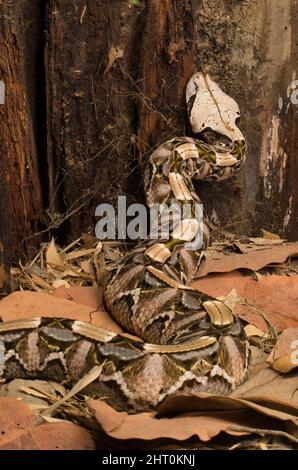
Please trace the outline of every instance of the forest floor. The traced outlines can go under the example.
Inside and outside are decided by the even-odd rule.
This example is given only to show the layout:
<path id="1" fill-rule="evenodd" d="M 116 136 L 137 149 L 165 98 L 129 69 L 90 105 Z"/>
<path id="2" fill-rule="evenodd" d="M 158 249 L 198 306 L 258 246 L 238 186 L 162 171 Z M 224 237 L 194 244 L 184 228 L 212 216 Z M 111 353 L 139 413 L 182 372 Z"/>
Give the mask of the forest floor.
<path id="1" fill-rule="evenodd" d="M 298 449 L 298 361 L 292 361 L 297 355 L 298 327 L 298 243 L 288 243 L 271 233 L 263 231 L 263 238 L 238 237 L 225 233 L 219 234 L 207 252 L 192 286 L 207 294 L 222 298 L 244 322 L 252 353 L 252 360 L 249 379 L 228 397 L 218 397 L 205 394 L 196 394 L 190 397 L 178 396 L 168 399 L 154 412 L 146 412 L 133 415 L 115 410 L 102 399 L 93 400 L 79 392 L 94 379 L 88 374 L 69 392 L 60 384 L 38 380 L 16 380 L 0 386 L 0 449 L 143 449 L 148 450 L 195 449 Z M 128 248 L 116 242 L 101 243 L 90 235 L 85 234 L 65 248 L 58 247 L 53 240 L 42 245 L 36 257 L 25 265 L 21 264 L 12 270 L 14 292 L 0 301 L 0 315 L 3 321 L 41 316 L 58 317 L 87 321 L 119 333 L 120 329 L 104 309 L 101 284 L 105 274 Z"/>

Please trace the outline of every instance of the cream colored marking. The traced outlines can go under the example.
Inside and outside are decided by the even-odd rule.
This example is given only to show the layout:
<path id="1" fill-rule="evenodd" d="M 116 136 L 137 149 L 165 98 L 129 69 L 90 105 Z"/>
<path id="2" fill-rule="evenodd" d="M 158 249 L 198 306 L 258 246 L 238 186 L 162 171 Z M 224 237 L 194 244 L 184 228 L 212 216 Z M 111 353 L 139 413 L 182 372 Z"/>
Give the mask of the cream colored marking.
<path id="1" fill-rule="evenodd" d="M 232 166 L 237 163 L 238 159 L 229 153 L 222 154 L 217 152 L 216 155 L 216 165 L 221 167 Z"/>
<path id="2" fill-rule="evenodd" d="M 159 397 L 158 402 L 162 401 L 164 398 L 173 394 L 179 390 L 184 384 L 186 382 L 192 380 L 194 380 L 201 385 L 206 387 L 208 383 L 207 378 L 206 376 L 197 376 L 191 371 L 186 371 L 168 390 L 162 394 L 159 395 Z"/>
<path id="3" fill-rule="evenodd" d="M 0 341 L 0 378 L 3 375 L 5 367 L 5 353 L 6 349 L 3 341 Z"/>
<path id="4" fill-rule="evenodd" d="M 39 327 L 41 323 L 42 319 L 40 318 L 32 318 L 28 319 L 24 319 L 11 321 L 5 321 L 4 323 L 0 323 L 0 333 L 8 331 L 9 332 L 15 330 L 21 330 L 34 329 Z"/>
<path id="5" fill-rule="evenodd" d="M 171 172 L 173 173 L 169 173 L 169 182 L 172 190 L 176 199 L 182 201 L 190 201 L 194 200 L 181 174 Z"/>
<path id="6" fill-rule="evenodd" d="M 171 256 L 171 252 L 170 251 L 164 244 L 160 243 L 156 243 L 148 248 L 145 252 L 144 254 L 146 255 L 155 261 L 159 262 L 163 264 L 165 263 L 167 259 Z"/>
<path id="7" fill-rule="evenodd" d="M 186 143 L 178 146 L 174 149 L 182 156 L 180 157 L 184 160 L 195 158 L 194 159 L 199 157 L 198 151 L 196 145 L 192 143 Z"/>
<path id="8" fill-rule="evenodd" d="M 110 341 L 117 336 L 117 334 L 108 330 L 106 330 L 102 328 L 95 325 L 89 324 L 85 322 L 79 321 L 74 321 L 73 326 L 72 324 L 72 329 L 74 332 L 91 339 L 105 343 Z"/>
<path id="9" fill-rule="evenodd" d="M 190 219 L 182 219 L 178 225 L 178 227 L 172 232 L 171 237 L 174 239 L 184 241 L 188 241 L 188 242 L 193 240 L 198 232 L 200 225 L 198 221 L 194 218 Z"/>
<path id="10" fill-rule="evenodd" d="M 235 379 L 228 374 L 224 369 L 217 364 L 215 364 L 212 369 L 210 373 L 210 377 L 212 377 L 212 378 L 217 376 L 221 377 L 231 384 L 233 389 L 234 389 L 235 385 Z"/>
<path id="11" fill-rule="evenodd" d="M 164 282 L 171 287 L 184 290 L 195 292 L 196 290 L 192 288 L 178 282 L 171 278 L 165 273 L 152 266 L 147 266 L 146 269 L 152 274 L 156 277 Z"/>
<path id="12" fill-rule="evenodd" d="M 195 98 L 190 113 L 190 122 L 194 133 L 198 133 L 207 128 L 210 128 L 214 131 L 226 136 L 234 142 L 238 140 L 245 140 L 242 133 L 235 122 L 240 115 L 239 107 L 235 100 L 221 90 L 215 81 L 213 81 L 208 74 L 205 76 L 200 72 L 193 74 L 187 85 L 186 94 L 186 100 L 187 104 L 195 94 Z"/>
<path id="13" fill-rule="evenodd" d="M 181 352 L 193 351 L 193 350 L 205 348 L 217 342 L 217 340 L 215 337 L 207 336 L 202 336 L 202 337 L 194 341 L 177 344 L 161 345 L 151 344 L 147 343 L 143 346 L 145 351 L 152 353 L 153 351 L 154 353 L 167 354 Z"/>
<path id="14" fill-rule="evenodd" d="M 124 377 L 121 371 L 117 371 L 112 374 L 108 375 L 106 375 L 102 374 L 100 379 L 104 382 L 109 381 L 114 381 L 117 383 L 124 395 L 126 397 L 131 401 L 133 401 L 134 397 L 133 393 L 128 387 Z"/>
<path id="15" fill-rule="evenodd" d="M 233 315 L 231 311 L 226 305 L 219 301 L 207 301 L 202 304 L 202 305 L 207 312 L 209 316 L 212 323 L 216 326 L 222 326 L 229 325 L 233 323 L 234 319 Z"/>
<path id="16" fill-rule="evenodd" d="M 19 354 L 19 353 L 12 349 L 11 349 L 6 352 L 5 357 L 5 363 L 6 365 L 7 361 L 13 357 L 15 357 L 20 364 L 26 369 L 33 372 L 38 370 L 40 371 L 44 370 L 48 363 L 54 360 L 59 359 L 60 359 L 61 362 L 64 368 L 65 372 L 67 372 L 67 367 L 63 352 L 62 351 L 58 352 L 53 352 L 48 355 L 45 359 L 42 365 L 40 363 L 36 369 L 28 369 L 27 364 L 22 358 Z"/>

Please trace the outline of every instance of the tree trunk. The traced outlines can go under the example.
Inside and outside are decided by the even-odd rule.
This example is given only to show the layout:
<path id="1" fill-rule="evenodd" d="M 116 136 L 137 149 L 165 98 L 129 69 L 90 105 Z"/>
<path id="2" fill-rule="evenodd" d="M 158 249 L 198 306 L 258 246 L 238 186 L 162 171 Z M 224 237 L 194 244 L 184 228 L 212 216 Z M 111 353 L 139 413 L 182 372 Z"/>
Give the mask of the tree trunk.
<path id="1" fill-rule="evenodd" d="M 5 102 L 0 107 L 0 137 L 2 168 L 2 186 L 6 186 L 7 198 L 4 208 L 7 213 L 6 219 L 10 221 L 11 237 L 13 249 L 18 248 L 20 243 L 37 229 L 37 222 L 41 214 L 42 208 L 41 193 L 37 159 L 36 142 L 34 136 L 29 98 L 29 86 L 27 81 L 26 68 L 25 13 L 28 2 L 1 2 L 0 7 L 0 14 L 1 18 L 0 27 L 1 40 L 0 45 L 0 78 L 5 86 Z"/>
<path id="2" fill-rule="evenodd" d="M 40 182 L 37 159 L 36 138 L 32 121 L 32 110 L 29 98 L 30 91 L 34 80 L 34 75 L 27 62 L 29 53 L 26 47 L 26 16 L 31 7 L 28 1 L 22 2 L 6 2 L 0 4 L 0 79 L 5 85 L 5 103 L 0 105 L 0 140 L 1 162 L 1 208 L 4 212 L 0 238 L 4 244 L 3 249 L 5 254 L 9 249 L 11 255 L 18 256 L 18 252 L 28 248 L 27 238 L 38 230 L 38 221 L 42 213 L 42 204 Z M 34 49 L 29 51 L 32 55 Z M 30 71 L 30 77 L 26 73 Z"/>

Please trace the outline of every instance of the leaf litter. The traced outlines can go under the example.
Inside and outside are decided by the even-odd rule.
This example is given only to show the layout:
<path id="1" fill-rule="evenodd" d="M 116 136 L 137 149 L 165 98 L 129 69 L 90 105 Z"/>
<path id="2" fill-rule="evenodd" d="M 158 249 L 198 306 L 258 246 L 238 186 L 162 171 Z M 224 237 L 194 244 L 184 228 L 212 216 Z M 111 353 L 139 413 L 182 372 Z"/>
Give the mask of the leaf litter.
<path id="1" fill-rule="evenodd" d="M 297 366 L 291 362 L 294 351 L 292 345 L 298 341 L 298 272 L 297 267 L 298 243 L 287 243 L 274 234 L 263 231 L 263 238 L 238 238 L 218 239 L 206 252 L 200 269 L 192 286 L 208 294 L 222 299 L 246 323 L 245 330 L 251 344 L 253 358 L 249 379 L 228 397 L 215 397 L 207 394 L 181 395 L 166 400 L 157 411 L 134 414 L 116 411 L 102 399 L 95 400 L 82 396 L 82 389 L 99 375 L 100 368 L 90 372 L 68 392 L 62 385 L 36 380 L 16 380 L 1 386 L 0 427 L 6 431 L 0 438 L 0 448 L 50 449 L 59 448 L 99 448 L 107 443 L 118 448 L 128 448 L 131 442 L 137 448 L 163 448 L 166 442 L 173 449 L 177 442 L 188 448 L 201 448 L 204 442 L 215 449 L 222 438 L 231 443 L 230 448 L 281 448 L 284 444 L 293 448 L 298 446 L 298 379 Z M 84 234 L 62 250 L 54 241 L 43 245 L 33 260 L 12 270 L 15 292 L 0 301 L 0 315 L 3 321 L 22 317 L 47 316 L 63 317 L 91 322 L 118 333 L 122 331 L 104 309 L 101 284 L 106 274 L 129 247 L 117 242 L 100 243 L 89 234 Z M 16 426 L 8 426 L 7 421 L 21 423 L 21 430 Z"/>

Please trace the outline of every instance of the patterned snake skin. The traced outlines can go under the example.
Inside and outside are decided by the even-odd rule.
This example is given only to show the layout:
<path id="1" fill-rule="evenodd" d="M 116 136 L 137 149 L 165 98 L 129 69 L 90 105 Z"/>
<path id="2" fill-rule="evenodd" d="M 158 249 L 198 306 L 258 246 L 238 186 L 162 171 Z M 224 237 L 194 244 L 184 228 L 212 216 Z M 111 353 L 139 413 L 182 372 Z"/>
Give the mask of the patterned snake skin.
<path id="1" fill-rule="evenodd" d="M 37 318 L 0 324 L 0 375 L 8 379 L 19 377 L 47 378 L 74 383 L 96 365 L 102 365 L 102 371 L 98 380 L 90 385 L 86 393 L 104 397 L 117 408 L 135 411 L 154 408 L 166 398 L 177 393 L 187 394 L 201 391 L 216 394 L 228 394 L 244 381 L 248 374 L 249 348 L 242 325 L 225 304 L 189 287 L 208 242 L 208 221 L 199 222 L 196 210 L 200 201 L 191 180 L 218 181 L 228 178 L 238 170 L 244 159 L 246 147 L 245 140 L 235 121 L 240 115 L 237 103 L 225 93 L 207 76 L 197 73 L 189 81 L 186 92 L 188 113 L 193 132 L 200 138 L 180 137 L 166 142 L 156 149 L 146 164 L 144 182 L 147 205 L 160 204 L 166 209 L 174 204 L 183 211 L 183 219 L 178 219 L 171 211 L 169 232 L 154 240 L 150 239 L 143 242 L 121 259 L 106 281 L 104 297 L 108 311 L 126 331 L 142 338 L 142 342 L 122 336 L 83 322 L 48 318 Z M 156 218 L 158 231 L 164 229 L 162 216 Z M 198 234 L 201 234 L 201 244 L 192 245 Z"/>

